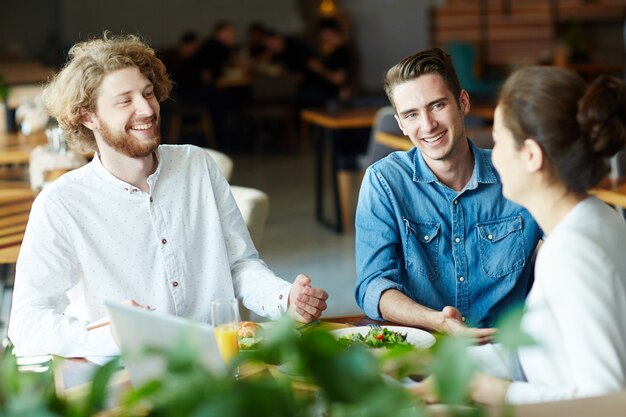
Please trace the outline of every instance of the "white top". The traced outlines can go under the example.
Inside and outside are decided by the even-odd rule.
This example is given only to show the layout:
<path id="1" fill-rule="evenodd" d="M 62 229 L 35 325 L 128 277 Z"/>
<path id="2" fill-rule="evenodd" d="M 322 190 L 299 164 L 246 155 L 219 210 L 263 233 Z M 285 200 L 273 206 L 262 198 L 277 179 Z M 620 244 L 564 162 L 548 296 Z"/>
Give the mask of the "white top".
<path id="1" fill-rule="evenodd" d="M 261 315 L 274 318 L 286 310 L 290 284 L 274 275 L 260 259 L 226 181 L 206 151 L 192 146 L 162 146 L 157 150 L 158 168 L 148 179 L 150 193 L 146 193 L 118 179 L 105 169 L 97 156 L 88 164 L 63 176 L 44 189 L 34 202 L 18 261 L 9 330 L 9 336 L 21 355 L 49 353 L 70 357 L 105 356 L 120 353 L 107 326 L 91 331 L 85 330 L 88 323 L 107 315 L 104 300 L 133 300 L 161 311 L 206 322 L 210 321 L 210 300 L 236 295 L 246 307 Z"/>
<path id="2" fill-rule="evenodd" d="M 519 358 L 528 382 L 514 382 L 508 390 L 507 401 L 513 403 L 543 402 L 606 394 L 626 388 L 626 223 L 615 211 L 594 197 L 590 197 L 578 204 L 557 226 L 545 241 L 537 257 L 535 283 L 527 299 L 522 328 L 538 342 L 537 346 L 520 348 Z"/>

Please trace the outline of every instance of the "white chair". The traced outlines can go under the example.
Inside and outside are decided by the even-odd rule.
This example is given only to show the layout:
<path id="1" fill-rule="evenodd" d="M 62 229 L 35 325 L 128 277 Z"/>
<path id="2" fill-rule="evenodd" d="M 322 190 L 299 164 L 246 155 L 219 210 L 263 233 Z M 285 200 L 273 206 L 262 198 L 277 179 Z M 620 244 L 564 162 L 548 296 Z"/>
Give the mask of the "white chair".
<path id="1" fill-rule="evenodd" d="M 269 212 L 269 198 L 267 194 L 257 189 L 231 185 L 231 190 L 234 198 L 248 227 L 253 242 L 257 248 L 260 244 Z M 232 159 L 223 153 L 212 149 L 206 149 L 210 156 L 214 159 L 225 178 L 229 182 L 233 169 L 233 164 Z"/>
<path id="2" fill-rule="evenodd" d="M 269 197 L 262 191 L 252 188 L 231 185 L 231 191 L 250 233 L 254 245 L 258 247 L 262 238 L 269 211 Z M 205 148 L 206 150 L 216 163 L 227 181 L 230 181 L 234 165 L 232 159 L 223 153 L 212 149 Z M 256 320 L 259 318 L 255 314 L 247 309 L 240 303 L 239 308 L 241 320 Z"/>

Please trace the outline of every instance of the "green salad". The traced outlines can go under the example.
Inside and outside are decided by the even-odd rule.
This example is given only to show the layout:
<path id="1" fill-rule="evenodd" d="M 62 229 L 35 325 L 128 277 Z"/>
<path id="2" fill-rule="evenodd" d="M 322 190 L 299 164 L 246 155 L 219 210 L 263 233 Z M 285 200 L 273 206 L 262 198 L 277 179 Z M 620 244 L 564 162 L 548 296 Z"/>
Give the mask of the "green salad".
<path id="1" fill-rule="evenodd" d="M 348 347 L 356 345 L 364 345 L 373 348 L 390 348 L 405 345 L 411 345 L 407 340 L 407 334 L 398 332 L 392 331 L 384 327 L 380 328 L 372 328 L 364 335 L 359 333 L 355 333 L 339 338 L 338 341 L 342 347 Z"/>
<path id="2" fill-rule="evenodd" d="M 239 338 L 239 348 L 242 350 L 253 350 L 258 348 L 258 346 L 262 340 L 263 339 L 255 336 L 251 336 L 253 337 L 245 337 Z"/>

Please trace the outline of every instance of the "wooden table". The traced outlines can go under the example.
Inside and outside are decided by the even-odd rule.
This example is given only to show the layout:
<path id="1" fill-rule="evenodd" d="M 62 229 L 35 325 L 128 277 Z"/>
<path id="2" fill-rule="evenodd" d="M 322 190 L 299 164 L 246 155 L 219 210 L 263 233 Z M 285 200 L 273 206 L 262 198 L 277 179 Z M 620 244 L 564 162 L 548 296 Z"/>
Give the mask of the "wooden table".
<path id="1" fill-rule="evenodd" d="M 377 131 L 375 135 L 375 139 L 378 143 L 396 150 L 407 151 L 413 148 L 414 146 L 410 139 L 406 136 L 381 131 Z"/>
<path id="2" fill-rule="evenodd" d="M 30 211 L 35 195 L 35 193 L 29 189 L 0 189 L 0 264 L 11 264 L 16 262 L 28 220 Z"/>
<path id="3" fill-rule="evenodd" d="M 549 416 L 554 417 L 586 417 L 594 415 L 613 417 L 622 416 L 626 407 L 626 389 L 616 393 L 595 397 L 535 404 L 515 405 L 506 410 L 499 407 L 486 407 L 484 416 L 493 417 L 500 417 L 506 415 L 511 415 L 517 417 Z M 55 369 L 55 384 L 60 395 L 73 396 L 82 396 L 87 395 L 91 380 L 91 376 L 98 366 L 94 364 L 81 359 L 67 359 L 54 357 L 58 365 Z M 346 327 L 352 325 L 366 325 L 370 323 L 380 323 L 363 316 L 357 315 L 345 317 L 330 318 L 323 320 L 322 324 L 332 329 Z M 122 369 L 115 375 L 110 383 L 112 395 L 120 395 L 130 387 L 127 372 Z M 450 408 L 444 405 L 433 405 L 427 407 L 427 414 L 431 417 L 446 417 L 451 415 Z M 242 370 L 242 374 L 251 375 L 264 371 L 265 368 L 257 366 L 258 370 L 252 367 Z M 294 383 L 294 389 L 311 389 L 310 386 Z M 117 415 L 115 409 L 111 409 L 110 414 L 106 413 L 102 415 Z M 269 369 L 273 373 L 280 373 L 275 369 Z"/>
<path id="4" fill-rule="evenodd" d="M 65 358 L 53 355 L 52 359 L 55 364 L 54 373 L 54 377 L 55 389 L 60 396 L 68 398 L 79 398 L 88 394 L 94 372 L 101 366 L 82 358 Z M 353 326 L 363 326 L 372 323 L 382 323 L 370 319 L 362 315 L 355 315 L 323 319 L 319 325 L 310 328 L 322 328 L 327 331 Z M 114 407 L 119 395 L 130 388 L 130 379 L 128 373 L 125 369 L 120 369 L 113 377 L 109 383 L 111 396 L 110 406 Z M 253 366 L 241 370 L 241 374 L 247 376 L 252 375 L 260 371 Z M 263 370 L 268 367 L 276 369 L 276 366 L 266 365 Z M 280 371 L 274 369 L 269 369 L 272 373 Z M 50 363 L 43 365 L 50 366 Z"/>
<path id="5" fill-rule="evenodd" d="M 4 292 L 8 285 L 9 279 L 9 268 L 11 264 L 15 264 L 20 250 L 30 211 L 35 195 L 30 189 L 23 188 L 19 189 L 0 189 L 0 309 L 4 298 Z"/>
<path id="6" fill-rule="evenodd" d="M 610 205 L 626 209 L 626 177 L 622 176 L 617 178 L 607 178 L 601 181 L 597 186 L 590 190 L 590 194 L 594 195 L 601 200 Z"/>
<path id="7" fill-rule="evenodd" d="M 39 131 L 29 135 L 24 135 L 20 133 L 12 133 L 0 132 L 0 165 L 13 165 L 28 164 L 31 152 L 37 145 L 47 144 L 47 139 L 44 131 Z"/>
<path id="8" fill-rule="evenodd" d="M 338 232 L 343 232 L 342 209 L 337 180 L 337 167 L 333 150 L 334 130 L 359 129 L 371 128 L 378 108 L 359 108 L 355 109 L 329 110 L 320 109 L 316 110 L 309 109 L 301 111 L 300 116 L 303 123 L 302 128 L 303 132 L 314 126 L 324 133 L 315 139 L 316 170 L 315 181 L 315 208 L 316 218 L 323 224 L 332 228 Z M 335 217 L 334 221 L 329 221 L 323 216 L 324 194 L 324 159 L 327 149 L 329 152 L 331 177 L 334 205 Z"/>

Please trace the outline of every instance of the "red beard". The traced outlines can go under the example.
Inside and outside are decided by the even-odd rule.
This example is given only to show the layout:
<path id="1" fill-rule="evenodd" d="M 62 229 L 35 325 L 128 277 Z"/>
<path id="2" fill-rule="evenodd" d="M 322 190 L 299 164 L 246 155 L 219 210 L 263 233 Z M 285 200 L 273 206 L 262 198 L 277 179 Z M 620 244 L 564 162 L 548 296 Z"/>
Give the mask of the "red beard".
<path id="1" fill-rule="evenodd" d="M 160 122 L 156 115 L 147 122 L 152 122 L 155 128 L 155 133 L 153 137 L 144 139 L 139 139 L 125 132 L 115 132 L 105 123 L 101 121 L 100 132 L 105 143 L 113 149 L 118 152 L 132 158 L 143 158 L 153 153 L 158 147 L 160 143 Z"/>

